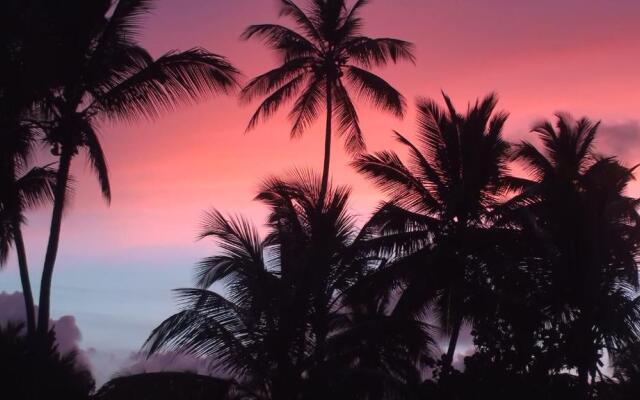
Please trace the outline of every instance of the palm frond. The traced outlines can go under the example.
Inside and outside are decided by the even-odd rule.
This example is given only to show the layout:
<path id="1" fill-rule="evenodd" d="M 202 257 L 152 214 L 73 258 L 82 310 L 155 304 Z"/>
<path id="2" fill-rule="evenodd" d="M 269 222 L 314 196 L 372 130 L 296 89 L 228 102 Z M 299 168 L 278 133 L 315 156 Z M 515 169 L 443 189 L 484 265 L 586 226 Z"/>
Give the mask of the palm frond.
<path id="1" fill-rule="evenodd" d="M 254 269 L 253 274 L 259 270 L 264 270 L 263 249 L 262 242 L 257 231 L 246 219 L 240 218 L 227 218 L 220 212 L 214 209 L 205 214 L 202 224 L 202 228 L 199 238 L 213 237 L 217 242 L 218 246 L 229 256 L 250 261 L 249 266 Z"/>
<path id="2" fill-rule="evenodd" d="M 312 59 L 305 57 L 299 57 L 288 61 L 279 67 L 273 69 L 250 80 L 243 88 L 240 93 L 240 98 L 241 102 L 248 102 L 258 96 L 266 95 L 272 93 L 275 89 L 280 87 L 285 83 L 289 81 L 293 78 L 304 74 L 310 65 Z"/>
<path id="3" fill-rule="evenodd" d="M 48 166 L 43 167 L 34 167 L 16 181 L 16 185 L 20 199 L 21 207 L 24 211 L 29 208 L 41 206 L 53 201 L 53 196 L 56 178 L 56 171 Z"/>
<path id="4" fill-rule="evenodd" d="M 104 31 L 101 38 L 104 43 L 113 43 L 115 34 L 122 41 L 131 42 L 140 34 L 142 18 L 148 14 L 152 10 L 153 6 L 154 0 L 117 0 L 116 4 L 110 17 L 107 26 Z"/>
<path id="5" fill-rule="evenodd" d="M 406 106 L 406 102 L 403 96 L 394 88 L 382 78 L 366 70 L 353 66 L 347 66 L 347 79 L 355 88 L 359 96 L 371 102 L 374 106 L 383 110 L 388 111 L 398 117 L 403 117 Z"/>
<path id="6" fill-rule="evenodd" d="M 219 295 L 209 291 L 190 289 L 182 289 L 177 291 L 185 306 L 184 310 L 177 313 L 167 319 L 154 329 L 143 346 L 143 350 L 149 355 L 165 350 L 175 351 L 209 359 L 214 367 L 230 373 L 241 375 L 254 370 L 256 362 L 244 342 L 250 334 L 236 308 Z"/>
<path id="7" fill-rule="evenodd" d="M 315 21 L 309 16 L 298 6 L 291 0 L 280 0 L 281 5 L 280 12 L 280 16 L 287 16 L 292 17 L 298 26 L 300 28 L 311 38 L 317 43 L 322 43 L 323 39 L 317 27 L 317 21 Z"/>
<path id="8" fill-rule="evenodd" d="M 318 117 L 323 105 L 322 101 L 326 91 L 324 87 L 325 83 L 325 79 L 315 79 L 309 83 L 295 103 L 288 117 L 293 121 L 291 133 L 292 137 L 300 136 Z"/>
<path id="9" fill-rule="evenodd" d="M 96 174 L 98 178 L 103 196 L 108 203 L 111 199 L 111 191 L 108 172 L 108 168 L 103 150 L 99 140 L 98 135 L 95 129 L 89 121 L 85 121 L 82 131 L 83 131 L 84 144 L 87 149 L 87 154 L 91 167 Z"/>
<path id="10" fill-rule="evenodd" d="M 334 89 L 334 102 L 338 120 L 338 133 L 345 136 L 345 147 L 348 152 L 357 154 L 366 150 L 363 134 L 359 124 L 359 120 L 356 109 L 345 87 L 338 83 Z"/>
<path id="11" fill-rule="evenodd" d="M 371 0 L 357 0 L 342 20 L 342 25 L 339 30 L 339 36 L 343 38 L 347 38 L 358 34 L 362 26 L 362 20 L 359 15 L 360 13 L 360 9 L 369 4 Z M 343 4 L 343 5 L 346 10 L 346 4 Z"/>
<path id="12" fill-rule="evenodd" d="M 208 52 L 202 49 L 196 48 L 181 52 L 170 52 L 150 63 L 138 66 L 136 71 L 131 71 L 129 76 L 109 91 L 96 99 L 91 107 L 86 111 L 90 113 L 99 111 L 109 118 L 122 119 L 130 119 L 138 117 L 156 118 L 162 111 L 172 110 L 176 105 L 183 103 L 190 103 L 221 92 L 226 93 L 237 86 L 238 71 L 223 57 Z"/>
<path id="13" fill-rule="evenodd" d="M 242 33 L 242 39 L 248 40 L 256 36 L 262 39 L 270 47 L 284 55 L 285 61 L 297 58 L 317 56 L 320 54 L 320 50 L 315 47 L 315 45 L 306 38 L 292 30 L 284 26 L 273 24 L 261 24 L 257 25 L 251 25 Z"/>
<path id="14" fill-rule="evenodd" d="M 436 170 L 427 159 L 414 144 L 398 132 L 394 131 L 397 140 L 409 148 L 410 154 L 414 169 L 417 171 L 422 171 L 424 181 L 437 190 L 434 192 L 444 192 L 444 183 Z"/>
<path id="15" fill-rule="evenodd" d="M 523 142 L 516 146 L 513 157 L 516 160 L 520 160 L 525 162 L 525 167 L 534 177 L 539 179 L 553 171 L 553 167 L 548 159 L 532 144 L 528 142 Z"/>
<path id="16" fill-rule="evenodd" d="M 393 196 L 394 199 L 400 199 L 404 205 L 410 203 L 419 207 L 423 205 L 431 209 L 435 209 L 439 208 L 437 201 L 419 179 L 415 177 L 411 171 L 404 165 L 396 153 L 389 151 L 384 151 L 371 154 L 363 155 L 357 158 L 352 164 L 358 171 L 374 181 L 385 192 Z M 413 193 L 417 198 L 410 197 Z"/>
<path id="17" fill-rule="evenodd" d="M 280 87 L 267 97 L 260 105 L 251 118 L 246 129 L 246 131 L 253 129 L 261 120 L 266 120 L 280 108 L 284 103 L 292 98 L 299 90 L 306 80 L 305 75 L 298 75 Z"/>
<path id="18" fill-rule="evenodd" d="M 390 62 L 397 63 L 401 61 L 408 61 L 415 64 L 414 47 L 412 43 L 398 39 L 388 38 L 371 38 L 362 36 L 358 36 L 350 39 L 344 46 L 346 54 L 358 63 L 364 67 L 379 66 L 384 66 Z"/>
<path id="19" fill-rule="evenodd" d="M 0 269 L 5 266 L 9 256 L 13 243 L 13 232 L 11 218 L 7 210 L 0 206 Z"/>

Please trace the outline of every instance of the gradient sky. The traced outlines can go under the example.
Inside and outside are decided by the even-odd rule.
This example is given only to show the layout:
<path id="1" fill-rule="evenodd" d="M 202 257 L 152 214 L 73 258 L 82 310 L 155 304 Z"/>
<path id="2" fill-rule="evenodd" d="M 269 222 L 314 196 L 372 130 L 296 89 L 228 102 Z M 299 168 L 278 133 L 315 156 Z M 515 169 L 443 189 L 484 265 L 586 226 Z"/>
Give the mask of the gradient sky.
<path id="1" fill-rule="evenodd" d="M 90 176 L 83 157 L 76 158 L 72 170 L 78 181 L 73 200 L 64 221 L 60 251 L 54 278 L 52 316 L 74 315 L 83 334 L 82 347 L 96 349 L 94 364 L 100 380 L 122 365 L 128 353 L 137 349 L 151 329 L 174 310 L 170 289 L 190 285 L 193 263 L 215 250 L 211 243 L 194 241 L 203 211 L 214 206 L 226 212 L 245 214 L 261 224 L 265 210 L 252 199 L 262 178 L 298 167 L 321 168 L 323 125 L 318 123 L 301 139 L 289 141 L 289 125 L 284 111 L 248 134 L 242 133 L 256 105 L 242 106 L 232 96 L 182 108 L 153 122 L 101 126 L 102 142 L 110 164 L 113 198 L 110 208 L 101 201 L 95 179 Z M 495 90 L 500 96 L 499 107 L 512 113 L 504 131 L 510 140 L 534 139 L 528 132 L 533 123 L 559 110 L 604 121 L 598 145 L 603 152 L 615 153 L 628 163 L 640 162 L 640 2 L 636 0 L 439 0 L 377 0 L 364 9 L 365 32 L 372 36 L 392 36 L 416 43 L 417 65 L 390 66 L 378 72 L 402 92 L 411 106 L 417 97 L 439 97 L 440 89 L 448 92 L 461 110 L 471 100 Z M 141 41 L 155 56 L 170 50 L 201 46 L 227 57 L 249 78 L 275 65 L 276 58 L 259 43 L 239 41 L 242 30 L 251 23 L 277 22 L 276 0 L 160 0 L 145 26 Z M 358 107 L 370 151 L 398 147 L 390 140 L 392 128 L 411 136 L 415 126 L 413 106 L 402 121 L 386 116 L 359 102 Z M 348 166 L 349 157 L 343 152 L 340 141 L 335 141 L 332 169 L 334 181 L 353 185 L 352 208 L 363 219 L 381 198 L 373 186 L 356 175 Z M 49 209 L 31 213 L 27 230 L 28 250 L 35 280 L 39 278 L 48 227 Z M 14 261 L 0 275 L 0 292 L 21 289 Z"/>

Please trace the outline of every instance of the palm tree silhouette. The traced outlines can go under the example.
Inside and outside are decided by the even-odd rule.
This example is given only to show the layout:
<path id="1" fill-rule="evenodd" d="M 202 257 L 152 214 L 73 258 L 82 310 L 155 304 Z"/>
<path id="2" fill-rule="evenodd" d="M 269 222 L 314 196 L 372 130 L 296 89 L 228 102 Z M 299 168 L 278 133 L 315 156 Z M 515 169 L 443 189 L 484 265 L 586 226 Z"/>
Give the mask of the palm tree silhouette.
<path id="1" fill-rule="evenodd" d="M 589 376 L 593 380 L 598 372 L 603 349 L 614 352 L 638 340 L 640 333 L 640 297 L 637 297 L 638 281 L 637 259 L 640 218 L 636 210 L 639 201 L 624 194 L 627 185 L 634 178 L 632 169 L 626 168 L 615 159 L 598 156 L 593 147 L 599 125 L 585 118 L 576 121 L 566 114 L 557 114 L 556 128 L 548 120 L 535 127 L 543 146 L 542 152 L 529 142 L 522 142 L 516 149 L 515 158 L 525 163 L 532 177 L 530 181 L 522 180 L 521 192 L 504 204 L 503 208 L 544 245 L 539 258 L 549 273 L 550 281 L 546 289 L 549 301 L 540 307 L 549 311 L 549 320 L 554 330 L 561 333 L 560 362 L 571 368 L 577 368 L 581 390 L 586 394 Z"/>
<path id="2" fill-rule="evenodd" d="M 88 30 L 77 32 L 77 51 L 68 60 L 69 69 L 74 72 L 56 93 L 49 105 L 49 111 L 54 117 L 53 127 L 47 131 L 45 141 L 59 159 L 50 231 L 43 271 L 39 304 L 38 329 L 46 333 L 49 317 L 51 283 L 59 242 L 62 215 L 66 200 L 71 162 L 81 149 L 86 149 L 91 166 L 98 178 L 104 198 L 109 202 L 111 195 L 106 161 L 98 138 L 97 124 L 100 119 L 124 120 L 145 117 L 153 118 L 181 103 L 188 103 L 210 94 L 225 93 L 236 86 L 238 71 L 222 57 L 197 48 L 181 52 L 169 52 L 155 60 L 135 42 L 140 27 L 141 19 L 150 9 L 152 0 L 122 0 L 115 2 L 104 2 L 104 6 L 83 17 L 93 22 Z"/>
<path id="3" fill-rule="evenodd" d="M 281 25 L 268 24 L 252 25 L 243 32 L 243 39 L 262 38 L 269 47 L 276 51 L 282 62 L 280 66 L 254 78 L 242 89 L 241 98 L 246 102 L 258 97 L 266 96 L 250 120 L 247 130 L 252 129 L 261 119 L 268 118 L 290 99 L 297 98 L 289 115 L 292 122 L 291 137 L 299 136 L 316 120 L 324 106 L 326 113 L 326 124 L 324 158 L 322 181 L 322 195 L 326 192 L 329 178 L 332 132 L 332 123 L 336 112 L 339 135 L 344 136 L 346 151 L 357 154 L 366 148 L 358 117 L 348 86 L 360 97 L 367 99 L 376 107 L 402 117 L 406 105 L 403 96 L 386 81 L 368 70 L 369 68 L 403 60 L 414 61 L 412 46 L 409 42 L 388 38 L 369 38 L 361 34 L 362 21 L 359 15 L 361 8 L 367 4 L 368 0 L 358 0 L 349 10 L 345 0 L 321 0 L 310 2 L 308 10 L 303 10 L 291 0 L 280 0 L 281 5 L 280 14 L 291 17 L 295 22 L 298 32 Z"/>
<path id="4" fill-rule="evenodd" d="M 376 376 L 389 391 L 398 380 L 407 379 L 408 364 L 415 365 L 425 354 L 430 339 L 426 326 L 418 320 L 404 320 L 384 314 L 382 302 L 373 308 L 347 306 L 346 294 L 362 276 L 369 274 L 379 262 L 359 245 L 369 233 L 355 230 L 353 218 L 347 211 L 349 191 L 346 187 L 329 188 L 321 203 L 321 180 L 309 173 L 299 172 L 290 179 L 273 178 L 266 181 L 258 198 L 270 207 L 267 235 L 263 240 L 249 222 L 241 218 L 227 218 L 215 209 L 206 216 L 202 237 L 214 237 L 222 253 L 205 259 L 198 265 L 196 277 L 199 289 L 178 289 L 184 309 L 166 320 L 152 332 L 145 346 L 147 351 L 172 350 L 208 357 L 212 360 L 212 368 L 219 368 L 240 382 L 244 390 L 259 398 L 320 398 L 325 395 L 367 390 L 367 386 L 358 386 L 353 382 Z"/>
<path id="5" fill-rule="evenodd" d="M 55 171 L 48 167 L 34 167 L 24 174 L 20 175 L 26 164 L 26 160 L 16 159 L 11 155 L 2 155 L 0 185 L 3 189 L 0 199 L 0 269 L 6 263 L 11 247 L 15 246 L 25 307 L 27 336 L 31 337 L 36 327 L 35 308 L 29 274 L 26 250 L 22 232 L 22 225 L 25 220 L 24 211 L 51 201 L 53 197 Z"/>
<path id="6" fill-rule="evenodd" d="M 6 262 L 11 247 L 15 246 L 25 307 L 27 335 L 31 336 L 35 330 L 35 310 L 22 227 L 25 220 L 24 211 L 52 199 L 52 171 L 49 167 L 29 169 L 34 159 L 34 147 L 43 127 L 42 102 L 61 78 L 60 58 L 64 58 L 70 45 L 69 19 L 56 3 L 37 0 L 4 2 L 0 14 L 0 25 L 4 28 L 0 37 L 0 68 L 3 72 L 0 83 L 0 267 Z"/>
<path id="7" fill-rule="evenodd" d="M 463 115 L 456 110 L 448 96 L 443 94 L 446 106 L 444 110 L 432 100 L 421 100 L 418 104 L 418 146 L 396 131 L 395 138 L 409 150 L 410 164 L 406 166 L 394 151 L 386 151 L 360 156 L 353 163 L 357 170 L 374 181 L 390 198 L 373 217 L 372 222 L 380 228 L 381 237 L 375 243 L 386 254 L 397 257 L 395 261 L 385 268 L 381 276 L 390 282 L 405 281 L 407 285 L 396 306 L 396 313 L 420 313 L 427 304 L 434 306 L 441 326 L 451 336 L 443 368 L 450 368 L 462 323 L 473 318 L 475 288 L 470 278 L 475 268 L 479 268 L 480 262 L 473 253 L 486 244 L 488 213 L 510 186 L 505 174 L 509 146 L 503 139 L 501 131 L 508 114 L 502 112 L 494 113 L 497 101 L 496 95 L 492 94 L 477 102 Z"/>
<path id="8" fill-rule="evenodd" d="M 0 268 L 6 263 L 11 247 L 15 246 L 23 295 L 25 304 L 27 335 L 31 336 L 35 331 L 35 309 L 29 274 L 25 245 L 22 233 L 22 225 L 25 220 L 24 211 L 52 200 L 53 196 L 53 181 L 54 173 L 49 167 L 41 168 L 36 167 L 28 170 L 33 157 L 33 148 L 36 142 L 37 128 L 32 124 L 21 120 L 25 116 L 26 105 L 10 104 L 16 99 L 4 97 L 11 96 L 12 91 L 6 91 L 0 98 L 0 108 L 3 112 L 0 124 L 0 186 L 0 197 Z"/>

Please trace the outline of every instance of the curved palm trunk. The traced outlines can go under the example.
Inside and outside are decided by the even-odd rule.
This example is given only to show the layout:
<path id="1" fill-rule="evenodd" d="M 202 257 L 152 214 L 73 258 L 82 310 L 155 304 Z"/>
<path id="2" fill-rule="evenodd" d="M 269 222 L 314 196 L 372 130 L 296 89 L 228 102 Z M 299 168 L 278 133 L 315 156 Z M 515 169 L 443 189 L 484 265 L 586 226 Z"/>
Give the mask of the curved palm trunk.
<path id="1" fill-rule="evenodd" d="M 461 318 L 455 322 L 453 327 L 451 336 L 449 342 L 447 353 L 444 361 L 443 370 L 449 373 L 452 369 L 452 365 L 455 352 L 457 346 L 457 342 L 459 338 L 459 334 L 461 329 L 462 322 Z"/>
<path id="2" fill-rule="evenodd" d="M 331 81 L 327 78 L 326 91 L 326 105 L 327 109 L 326 120 L 325 145 L 324 160 L 322 182 L 319 200 L 319 204 L 323 204 L 328 187 L 329 174 L 331 151 L 332 129 L 332 86 Z"/>
<path id="3" fill-rule="evenodd" d="M 12 228 L 18 261 L 20 277 L 25 305 L 26 312 L 27 332 L 27 336 L 30 337 L 34 334 L 36 327 L 35 309 L 28 268 L 25 246 L 22 234 L 20 220 L 18 214 L 14 212 L 12 219 Z"/>
<path id="4" fill-rule="evenodd" d="M 48 325 L 50 313 L 50 300 L 53 271 L 56 259 L 59 242 L 63 209 L 66 199 L 66 189 L 69 177 L 70 164 L 73 155 L 72 150 L 68 149 L 67 146 L 63 146 L 56 178 L 56 184 L 50 231 L 43 269 L 42 276 L 39 301 L 38 326 L 38 332 L 43 335 L 48 332 Z"/>

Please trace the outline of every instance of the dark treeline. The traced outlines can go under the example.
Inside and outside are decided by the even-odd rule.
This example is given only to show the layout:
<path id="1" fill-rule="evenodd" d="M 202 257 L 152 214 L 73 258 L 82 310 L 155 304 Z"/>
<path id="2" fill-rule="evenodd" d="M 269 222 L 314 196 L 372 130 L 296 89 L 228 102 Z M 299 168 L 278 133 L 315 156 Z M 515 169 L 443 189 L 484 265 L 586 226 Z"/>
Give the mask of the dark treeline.
<path id="1" fill-rule="evenodd" d="M 248 27 L 241 38 L 262 40 L 282 60 L 279 66 L 241 85 L 239 71 L 223 57 L 200 48 L 170 52 L 153 59 L 136 39 L 152 0 L 4 0 L 0 16 L 0 221 L 0 263 L 15 251 L 24 295 L 26 321 L 0 327 L 0 375 L 9 398 L 126 399 L 130 398 L 357 399 L 635 399 L 640 393 L 640 303 L 637 261 L 640 241 L 639 200 L 625 193 L 635 170 L 612 155 L 601 155 L 594 146 L 600 123 L 560 113 L 532 128 L 531 142 L 509 143 L 503 136 L 508 114 L 498 109 L 495 93 L 472 102 L 462 112 L 446 94 L 417 100 L 417 131 L 410 134 L 394 132 L 399 151 L 367 152 L 355 104 L 359 99 L 401 118 L 407 109 L 405 97 L 372 69 L 397 62 L 416 62 L 413 44 L 399 39 L 364 37 L 361 10 L 369 1 L 313 0 L 300 4 L 279 0 L 280 13 L 294 28 L 266 23 Z M 170 351 L 201 357 L 210 363 L 212 378 L 188 373 L 147 374 L 116 378 L 95 392 L 91 374 L 76 362 L 74 354 L 59 355 L 50 323 L 51 285 L 68 193 L 72 189 L 71 164 L 77 154 L 85 152 L 107 202 L 111 195 L 107 165 L 97 134 L 101 122 L 152 118 L 183 104 L 220 94 L 231 94 L 238 88 L 241 102 L 262 99 L 247 129 L 290 104 L 291 136 L 300 135 L 321 116 L 326 120 L 323 174 L 303 169 L 265 179 L 256 197 L 269 211 L 264 233 L 251 221 L 210 209 L 202 222 L 201 237 L 214 239 L 216 251 L 196 265 L 194 288 L 177 289 L 181 310 L 155 328 L 142 348 L 148 354 Z M 342 137 L 355 169 L 379 188 L 381 203 L 364 225 L 357 224 L 349 206 L 350 188 L 331 181 L 330 162 L 333 136 Z M 22 230 L 30 208 L 51 204 L 51 222 L 38 302 L 34 298 Z M 34 152 L 42 143 L 51 150 L 52 164 L 34 165 Z M 465 327 L 470 328 L 474 351 L 459 350 Z"/>

